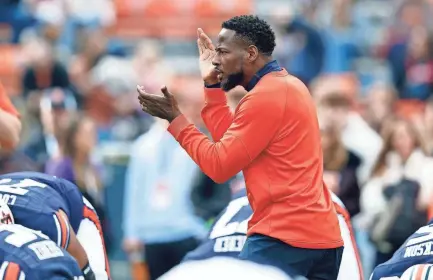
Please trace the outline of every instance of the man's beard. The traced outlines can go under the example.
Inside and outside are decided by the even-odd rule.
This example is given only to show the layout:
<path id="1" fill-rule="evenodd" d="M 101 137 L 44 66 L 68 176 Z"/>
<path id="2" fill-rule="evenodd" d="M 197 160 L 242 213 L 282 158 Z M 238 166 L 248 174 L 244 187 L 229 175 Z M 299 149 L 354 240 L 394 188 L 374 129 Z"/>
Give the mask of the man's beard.
<path id="1" fill-rule="evenodd" d="M 227 92 L 234 88 L 235 87 L 241 84 L 244 78 L 244 74 L 243 71 L 240 72 L 228 75 L 227 79 L 223 80 L 221 83 L 221 87 L 223 90 L 223 91 Z"/>

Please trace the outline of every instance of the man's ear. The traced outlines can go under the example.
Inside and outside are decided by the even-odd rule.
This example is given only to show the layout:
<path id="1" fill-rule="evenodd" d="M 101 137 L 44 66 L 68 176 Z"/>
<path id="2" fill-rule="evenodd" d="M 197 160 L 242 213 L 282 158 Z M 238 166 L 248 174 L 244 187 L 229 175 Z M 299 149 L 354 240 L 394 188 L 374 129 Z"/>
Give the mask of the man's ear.
<path id="1" fill-rule="evenodd" d="M 249 62 L 253 62 L 258 58 L 259 52 L 256 46 L 253 45 L 249 45 L 247 49 L 247 59 Z"/>

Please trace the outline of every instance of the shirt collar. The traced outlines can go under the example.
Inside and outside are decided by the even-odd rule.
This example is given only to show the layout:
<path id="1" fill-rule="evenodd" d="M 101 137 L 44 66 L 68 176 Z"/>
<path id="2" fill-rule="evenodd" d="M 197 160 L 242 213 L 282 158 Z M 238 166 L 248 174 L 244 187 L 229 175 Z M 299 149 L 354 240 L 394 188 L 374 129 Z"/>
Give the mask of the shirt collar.
<path id="1" fill-rule="evenodd" d="M 276 60 L 273 60 L 265 65 L 265 66 L 258 71 L 249 82 L 247 85 L 246 90 L 248 91 L 252 90 L 262 77 L 271 72 L 280 71 L 283 69 L 281 68 Z"/>

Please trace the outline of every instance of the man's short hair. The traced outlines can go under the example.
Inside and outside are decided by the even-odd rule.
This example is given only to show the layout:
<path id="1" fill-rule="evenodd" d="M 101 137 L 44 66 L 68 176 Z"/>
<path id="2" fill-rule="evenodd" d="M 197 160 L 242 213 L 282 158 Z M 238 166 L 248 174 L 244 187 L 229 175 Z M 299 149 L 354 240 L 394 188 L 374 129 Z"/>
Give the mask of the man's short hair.
<path id="1" fill-rule="evenodd" d="M 236 16 L 222 23 L 222 28 L 223 28 L 235 31 L 237 36 L 243 40 L 247 43 L 251 45 L 255 45 L 260 52 L 265 55 L 271 56 L 273 52 L 276 45 L 275 40 L 275 34 L 269 24 L 265 21 L 256 16 L 250 15 L 244 15 L 240 16 Z"/>
<path id="2" fill-rule="evenodd" d="M 351 106 L 351 102 L 349 98 L 346 94 L 337 92 L 333 92 L 335 93 L 330 93 L 323 97 L 324 98 L 320 101 L 320 105 L 327 107 L 334 108 L 348 108 Z"/>

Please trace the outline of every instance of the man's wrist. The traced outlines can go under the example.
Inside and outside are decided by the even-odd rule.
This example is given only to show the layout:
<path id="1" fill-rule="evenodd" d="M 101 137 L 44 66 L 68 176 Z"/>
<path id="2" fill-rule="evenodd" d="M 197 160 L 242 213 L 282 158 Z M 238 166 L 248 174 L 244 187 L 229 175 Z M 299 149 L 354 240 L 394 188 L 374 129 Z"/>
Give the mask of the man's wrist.
<path id="1" fill-rule="evenodd" d="M 94 273 L 89 264 L 90 263 L 87 263 L 82 270 L 83 275 L 85 280 L 95 280 L 96 278 Z"/>
<path id="2" fill-rule="evenodd" d="M 173 114 L 170 119 L 166 120 L 170 123 L 174 120 L 179 116 L 182 114 L 179 112 L 177 112 Z"/>
<path id="3" fill-rule="evenodd" d="M 167 129 L 174 137 L 175 139 L 179 139 L 178 138 L 183 129 L 185 129 L 190 123 L 187 118 L 183 115 L 179 115 L 178 117 L 173 120 L 170 124 Z"/>

